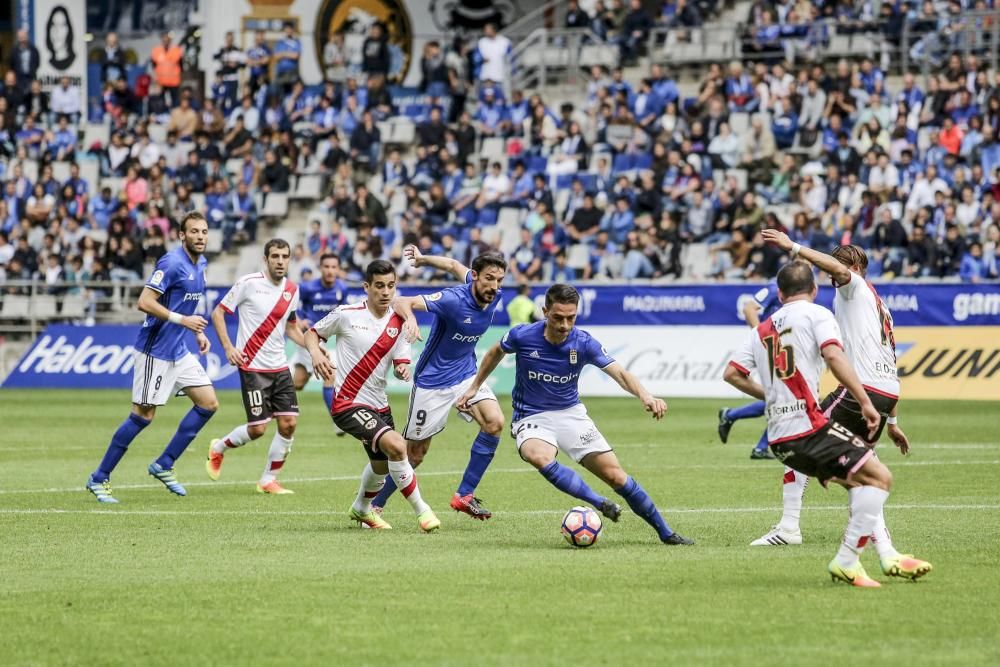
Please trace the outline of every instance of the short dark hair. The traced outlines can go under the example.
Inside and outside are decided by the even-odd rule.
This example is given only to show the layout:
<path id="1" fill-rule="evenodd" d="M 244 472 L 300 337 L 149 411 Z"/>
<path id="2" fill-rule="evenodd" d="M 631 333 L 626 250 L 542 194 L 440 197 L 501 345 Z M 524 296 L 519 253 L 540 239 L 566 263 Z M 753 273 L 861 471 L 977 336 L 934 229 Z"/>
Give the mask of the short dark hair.
<path id="1" fill-rule="evenodd" d="M 187 223 L 192 220 L 203 221 L 207 224 L 207 220 L 201 212 L 196 210 L 192 210 L 185 214 L 180 221 L 179 225 L 181 232 L 187 233 Z"/>
<path id="2" fill-rule="evenodd" d="M 328 259 L 334 259 L 340 262 L 340 258 L 336 253 L 326 252 L 321 255 L 319 259 L 319 263 L 321 266 L 323 262 Z"/>
<path id="3" fill-rule="evenodd" d="M 268 257 L 272 249 L 276 248 L 279 249 L 290 249 L 289 243 L 283 239 L 279 238 L 274 238 L 267 242 L 264 247 L 264 257 Z"/>
<path id="4" fill-rule="evenodd" d="M 496 267 L 506 272 L 508 266 L 506 261 L 501 253 L 497 251 L 486 251 L 475 258 L 472 263 L 471 269 L 478 274 L 488 267 Z"/>
<path id="5" fill-rule="evenodd" d="M 778 288 L 782 296 L 786 298 L 802 294 L 811 293 L 815 286 L 815 282 L 812 267 L 807 263 L 800 261 L 794 261 L 786 265 L 778 272 L 777 279 Z"/>
<path id="6" fill-rule="evenodd" d="M 365 270 L 365 275 L 364 282 L 370 284 L 371 284 L 375 276 L 391 274 L 396 275 L 395 267 L 389 262 L 385 260 L 374 260 L 368 264 Z"/>
<path id="7" fill-rule="evenodd" d="M 572 286 L 567 284 L 558 283 L 553 285 L 546 291 L 545 300 L 545 308 L 548 309 L 555 303 L 570 304 L 577 305 L 580 299 L 578 291 Z"/>
<path id="8" fill-rule="evenodd" d="M 863 277 L 866 273 L 868 264 L 868 258 L 866 252 L 860 246 L 854 245 L 842 245 L 836 247 L 831 254 L 836 259 L 841 263 L 849 267 L 856 265 L 860 267 Z"/>

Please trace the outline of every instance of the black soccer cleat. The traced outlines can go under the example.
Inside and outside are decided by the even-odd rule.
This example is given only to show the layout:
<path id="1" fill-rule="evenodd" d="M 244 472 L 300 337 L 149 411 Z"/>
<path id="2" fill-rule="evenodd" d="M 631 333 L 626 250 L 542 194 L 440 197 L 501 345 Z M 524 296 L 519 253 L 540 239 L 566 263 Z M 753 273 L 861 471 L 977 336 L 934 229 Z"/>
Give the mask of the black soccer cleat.
<path id="1" fill-rule="evenodd" d="M 753 449 L 750 456 L 750 460 L 772 460 L 777 459 L 771 451 L 769 447 L 763 450 Z"/>
<path id="2" fill-rule="evenodd" d="M 696 543 L 694 541 L 688 538 L 682 536 L 676 533 L 672 533 L 671 535 L 662 541 L 663 544 L 668 545 L 693 545 Z"/>
<path id="3" fill-rule="evenodd" d="M 718 413 L 718 434 L 722 443 L 727 444 L 729 433 L 734 424 L 735 423 L 725 417 L 728 408 L 721 408 Z"/>
<path id="4" fill-rule="evenodd" d="M 612 501 L 605 499 L 598 508 L 604 516 L 614 522 L 618 522 L 622 512 L 622 507 Z"/>

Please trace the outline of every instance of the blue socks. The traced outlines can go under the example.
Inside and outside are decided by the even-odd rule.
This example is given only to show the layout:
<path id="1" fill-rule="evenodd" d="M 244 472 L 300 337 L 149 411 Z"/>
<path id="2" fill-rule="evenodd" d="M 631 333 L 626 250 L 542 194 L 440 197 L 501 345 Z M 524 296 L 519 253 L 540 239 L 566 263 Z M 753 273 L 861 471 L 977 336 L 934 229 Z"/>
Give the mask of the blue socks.
<path id="1" fill-rule="evenodd" d="M 628 477 L 626 483 L 620 488 L 615 491 L 623 497 L 635 514 L 639 516 L 654 528 L 662 541 L 668 538 L 674 533 L 659 513 L 653 501 L 639 484 L 632 477 Z"/>
<path id="2" fill-rule="evenodd" d="M 769 445 L 767 430 L 765 429 L 760 439 L 754 449 L 756 451 L 764 451 L 768 449 Z"/>
<path id="3" fill-rule="evenodd" d="M 395 483 L 390 475 L 386 475 L 385 479 L 385 483 L 383 487 L 372 501 L 371 500 L 373 506 L 384 508 L 390 496 L 396 491 L 397 487 Z"/>
<path id="4" fill-rule="evenodd" d="M 335 391 L 334 387 L 330 387 L 324 386 L 322 389 L 322 397 L 329 413 L 332 409 L 335 396 Z"/>
<path id="5" fill-rule="evenodd" d="M 765 401 L 757 401 L 738 408 L 731 408 L 726 411 L 726 418 L 731 421 L 735 421 L 743 419 L 756 418 L 763 417 L 765 410 Z"/>
<path id="6" fill-rule="evenodd" d="M 156 461 L 163 469 L 173 469 L 174 462 L 180 457 L 191 442 L 212 417 L 214 412 L 195 405 L 183 418 L 175 434 L 161 455 Z"/>
<path id="7" fill-rule="evenodd" d="M 465 496 L 474 492 L 488 467 L 493 459 L 500 441 L 499 437 L 480 431 L 474 441 L 471 448 L 470 459 L 458 490 L 459 496 Z"/>
<path id="8" fill-rule="evenodd" d="M 592 490 L 576 471 L 570 468 L 561 466 L 556 460 L 538 470 L 554 486 L 565 493 L 599 508 L 606 499 Z"/>
<path id="9" fill-rule="evenodd" d="M 143 429 L 152 422 L 134 413 L 130 413 L 126 420 L 122 423 L 116 431 L 98 468 L 92 475 L 93 480 L 99 482 L 107 481 L 110 475 L 122 458 L 131 442 L 140 434 Z"/>

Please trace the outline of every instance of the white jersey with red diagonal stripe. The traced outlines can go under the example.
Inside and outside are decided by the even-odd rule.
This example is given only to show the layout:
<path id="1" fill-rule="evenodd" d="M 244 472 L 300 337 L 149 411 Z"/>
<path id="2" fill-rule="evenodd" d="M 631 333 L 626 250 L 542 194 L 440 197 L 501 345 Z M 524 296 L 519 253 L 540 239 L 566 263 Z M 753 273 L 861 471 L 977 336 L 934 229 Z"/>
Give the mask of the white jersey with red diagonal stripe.
<path id="1" fill-rule="evenodd" d="M 821 350 L 828 345 L 843 346 L 839 327 L 832 313 L 824 307 L 802 300 L 788 303 L 751 331 L 745 343 L 729 364 L 747 375 L 756 370 L 765 390 L 766 410 L 768 421 L 768 439 L 771 444 L 801 438 L 814 432 L 826 424 L 827 420 L 819 409 L 819 382 L 825 366 Z"/>
<path id="2" fill-rule="evenodd" d="M 837 321 L 843 333 L 846 354 L 865 388 L 895 398 L 900 395 L 900 385 L 896 368 L 895 346 L 892 315 L 872 285 L 861 276 L 852 272 L 850 280 L 845 284 L 837 287 L 834 303 L 834 310 Z"/>
<path id="3" fill-rule="evenodd" d="M 286 326 L 289 319 L 294 320 L 299 301 L 297 285 L 285 277 L 277 286 L 262 271 L 240 277 L 219 304 L 225 311 L 231 314 L 238 310 L 239 325 L 236 346 L 244 352 L 248 359 L 242 370 L 260 372 L 277 372 L 288 368 L 285 346 Z"/>
<path id="4" fill-rule="evenodd" d="M 403 319 L 391 309 L 379 319 L 369 310 L 366 300 L 357 304 L 340 306 L 314 325 L 313 330 L 324 340 L 336 337 L 335 353 L 336 375 L 335 386 L 336 396 L 333 408 L 334 414 L 342 412 L 354 406 L 362 406 L 382 410 L 389 406 L 385 390 L 387 375 L 399 363 L 410 363 L 411 353 L 410 346 L 401 334 Z"/>

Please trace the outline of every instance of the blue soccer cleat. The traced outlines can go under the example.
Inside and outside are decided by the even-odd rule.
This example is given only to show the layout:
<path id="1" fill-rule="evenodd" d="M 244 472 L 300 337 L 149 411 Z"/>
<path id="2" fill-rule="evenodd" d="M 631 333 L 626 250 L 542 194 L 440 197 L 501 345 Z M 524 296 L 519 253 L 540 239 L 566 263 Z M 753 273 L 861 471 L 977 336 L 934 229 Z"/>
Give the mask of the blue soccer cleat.
<path id="1" fill-rule="evenodd" d="M 95 481 L 91 476 L 86 483 L 86 489 L 92 493 L 100 503 L 117 504 L 119 501 L 113 497 L 110 481 L 106 480 L 101 482 Z"/>
<path id="2" fill-rule="evenodd" d="M 186 490 L 177 480 L 173 468 L 169 469 L 165 469 L 155 462 L 149 464 L 148 471 L 149 474 L 163 483 L 169 491 L 179 496 L 186 496 Z"/>

